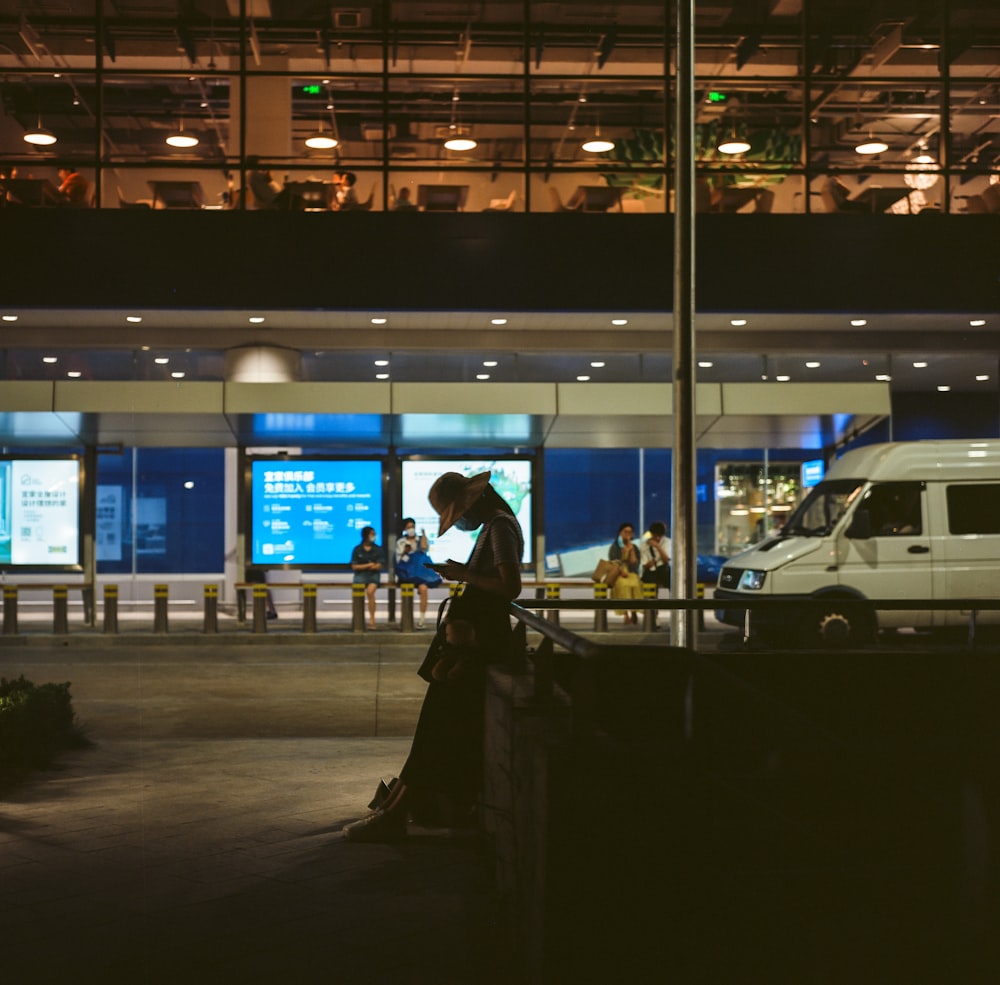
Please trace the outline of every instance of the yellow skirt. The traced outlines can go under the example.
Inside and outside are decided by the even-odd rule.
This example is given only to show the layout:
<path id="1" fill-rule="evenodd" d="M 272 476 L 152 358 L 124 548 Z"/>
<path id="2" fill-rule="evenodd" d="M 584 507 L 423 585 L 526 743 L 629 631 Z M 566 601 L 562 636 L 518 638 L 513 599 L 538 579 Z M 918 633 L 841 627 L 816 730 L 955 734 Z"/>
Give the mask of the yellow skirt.
<path id="1" fill-rule="evenodd" d="M 623 572 L 616 580 L 611 588 L 611 598 L 616 599 L 642 599 L 642 584 L 638 573 L 632 572 Z M 617 615 L 625 615 L 625 610 L 615 610 Z"/>

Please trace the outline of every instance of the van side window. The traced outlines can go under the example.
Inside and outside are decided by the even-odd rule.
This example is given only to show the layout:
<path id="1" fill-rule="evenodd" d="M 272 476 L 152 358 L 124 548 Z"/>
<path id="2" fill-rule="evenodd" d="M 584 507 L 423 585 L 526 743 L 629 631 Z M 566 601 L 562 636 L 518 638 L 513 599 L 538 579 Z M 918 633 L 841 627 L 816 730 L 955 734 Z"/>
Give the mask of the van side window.
<path id="1" fill-rule="evenodd" d="M 979 534 L 1000 534 L 1000 483 L 972 484 L 950 485 L 946 487 L 946 496 L 949 532 L 956 535 Z"/>
<path id="2" fill-rule="evenodd" d="M 872 532 L 876 536 L 910 536 L 922 534 L 921 495 L 922 484 L 918 482 L 891 482 L 874 486 L 868 493 L 862 506 L 869 511 Z"/>

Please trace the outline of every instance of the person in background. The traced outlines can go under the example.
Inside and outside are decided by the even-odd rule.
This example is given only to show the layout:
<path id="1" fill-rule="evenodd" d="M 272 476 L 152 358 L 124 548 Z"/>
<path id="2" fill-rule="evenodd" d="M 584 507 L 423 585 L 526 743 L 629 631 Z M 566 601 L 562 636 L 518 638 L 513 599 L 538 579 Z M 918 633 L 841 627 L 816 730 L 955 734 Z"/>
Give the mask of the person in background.
<path id="1" fill-rule="evenodd" d="M 58 168 L 58 174 L 60 181 L 58 191 L 65 204 L 78 208 L 84 208 L 88 206 L 89 183 L 71 164 Z"/>
<path id="2" fill-rule="evenodd" d="M 442 580 L 440 574 L 425 565 L 431 560 L 428 554 L 429 542 L 424 530 L 417 536 L 414 518 L 404 518 L 403 522 L 402 536 L 396 541 L 395 556 L 395 570 L 399 584 L 413 584 L 416 588 L 420 603 L 419 616 L 415 624 L 418 629 L 425 628 L 426 615 L 428 603 L 428 589 L 440 584 Z"/>
<path id="3" fill-rule="evenodd" d="M 410 189 L 407 185 L 400 188 L 393 207 L 393 211 L 417 211 L 418 207 L 412 202 Z"/>
<path id="4" fill-rule="evenodd" d="M 408 758 L 395 782 L 380 784 L 370 814 L 342 829 L 346 840 L 364 842 L 390 842 L 404 838 L 411 814 L 418 823 L 434 825 L 468 822 L 482 787 L 484 691 L 488 664 L 510 664 L 515 654 L 515 636 L 510 625 L 509 604 L 521 591 L 520 567 L 524 548 L 524 536 L 512 509 L 489 483 L 490 471 L 469 477 L 451 471 L 438 477 L 429 491 L 429 501 L 439 516 L 439 537 L 453 526 L 469 531 L 481 528 L 466 564 L 451 560 L 436 566 L 446 579 L 465 583 L 464 592 L 456 595 L 419 671 L 428 686 Z"/>
<path id="5" fill-rule="evenodd" d="M 385 563 L 385 552 L 376 542 L 376 530 L 370 526 L 365 526 L 361 532 L 361 543 L 354 548 L 351 558 L 351 568 L 354 573 L 353 580 L 354 584 L 364 584 L 368 611 L 368 629 L 375 629 L 376 590 L 380 582 L 381 571 Z"/>
<path id="6" fill-rule="evenodd" d="M 251 194 L 251 202 L 256 210 L 281 210 L 288 208 L 288 193 L 273 178 L 271 172 L 261 167 L 259 156 L 251 155 L 246 158 L 247 176 L 247 181 Z"/>
<path id="7" fill-rule="evenodd" d="M 666 535 L 666 526 L 662 521 L 656 521 L 651 524 L 648 533 L 643 539 L 640 549 L 641 575 L 642 582 L 655 584 L 658 588 L 662 587 L 669 590 L 671 573 L 670 564 L 671 541 Z M 654 611 L 653 627 L 655 627 L 658 613 Z"/>
<path id="8" fill-rule="evenodd" d="M 266 585 L 266 574 L 263 568 L 248 566 L 246 569 L 246 581 L 255 584 L 262 584 Z M 270 588 L 266 588 L 265 593 L 265 604 L 266 620 L 278 619 L 278 615 Z"/>
<path id="9" fill-rule="evenodd" d="M 341 175 L 341 181 L 335 194 L 334 210 L 350 210 L 358 205 L 358 199 L 354 188 L 357 178 L 353 172 L 343 172 Z"/>
<path id="10" fill-rule="evenodd" d="M 640 567 L 639 548 L 634 542 L 634 529 L 632 523 L 626 522 L 620 525 L 617 538 L 610 548 L 608 558 L 612 561 L 619 561 L 621 565 L 621 572 L 612 586 L 611 593 L 613 599 L 642 599 L 642 589 L 639 573 Z M 624 624 L 637 623 L 637 611 L 616 610 L 616 614 L 624 616 Z"/>

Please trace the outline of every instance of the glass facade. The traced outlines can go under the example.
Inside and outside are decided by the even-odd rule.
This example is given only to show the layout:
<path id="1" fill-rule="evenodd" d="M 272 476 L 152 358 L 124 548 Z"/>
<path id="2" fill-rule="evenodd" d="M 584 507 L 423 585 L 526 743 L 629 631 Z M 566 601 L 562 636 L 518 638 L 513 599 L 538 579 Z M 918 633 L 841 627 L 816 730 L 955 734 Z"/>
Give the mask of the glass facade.
<path id="1" fill-rule="evenodd" d="M 286 195 L 276 207 L 327 209 L 338 202 L 334 174 L 349 171 L 356 179 L 347 206 L 385 209 L 661 212 L 671 207 L 673 56 L 663 3 L 444 2 L 432 4 L 377 0 L 332 9 L 289 0 L 259 4 L 193 0 L 180 10 L 71 0 L 42 15 L 12 0 L 0 0 L 0 54 L 5 112 L 0 122 L 0 174 L 60 186 L 59 164 L 73 164 L 91 185 L 87 204 L 165 208 L 268 208 L 253 192 L 257 182 L 316 184 L 316 196 Z M 945 0 L 881 6 L 838 0 L 787 0 L 768 4 L 696 4 L 697 204 L 700 211 L 993 212 L 1000 154 L 995 67 L 1000 57 L 1000 9 L 990 0 Z M 47 185 L 6 187 L 10 204 L 54 204 Z M 38 130 L 55 142 L 25 143 Z"/>

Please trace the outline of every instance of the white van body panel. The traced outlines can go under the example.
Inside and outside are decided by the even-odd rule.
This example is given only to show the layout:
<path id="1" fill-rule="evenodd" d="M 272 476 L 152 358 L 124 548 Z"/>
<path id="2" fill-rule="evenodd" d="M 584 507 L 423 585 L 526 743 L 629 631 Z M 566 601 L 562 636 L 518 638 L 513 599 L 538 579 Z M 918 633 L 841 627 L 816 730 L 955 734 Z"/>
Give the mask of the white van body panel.
<path id="1" fill-rule="evenodd" d="M 948 488 L 963 484 L 1000 486 L 1000 441 L 934 441 L 871 445 L 845 453 L 828 471 L 823 481 L 858 480 L 860 489 L 831 531 L 821 536 L 793 536 L 764 542 L 726 561 L 719 583 L 723 598 L 733 600 L 735 587 L 723 588 L 726 568 L 767 572 L 761 590 L 735 589 L 736 596 L 757 597 L 771 595 L 812 596 L 830 593 L 870 599 L 920 599 L 997 598 L 1000 594 L 1000 533 L 953 534 L 949 529 Z M 845 536 L 855 513 L 868 502 L 871 491 L 882 483 L 918 483 L 921 521 L 919 530 L 898 529 L 862 539 Z M 878 621 L 881 627 L 937 627 L 967 623 L 967 611 L 929 610 L 879 610 Z M 978 621 L 1000 623 L 1000 612 L 980 611 Z"/>

